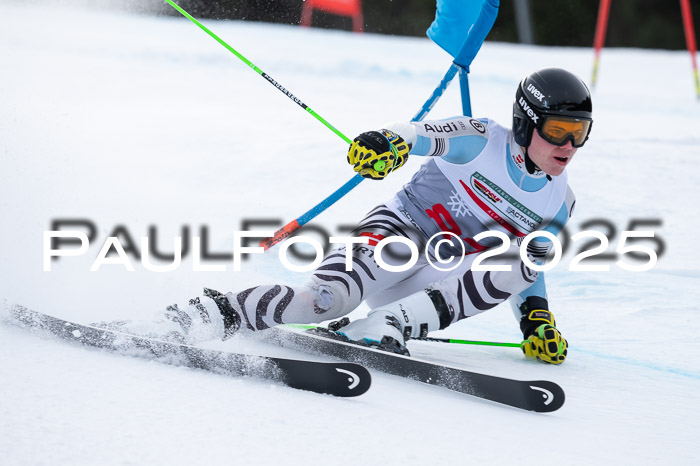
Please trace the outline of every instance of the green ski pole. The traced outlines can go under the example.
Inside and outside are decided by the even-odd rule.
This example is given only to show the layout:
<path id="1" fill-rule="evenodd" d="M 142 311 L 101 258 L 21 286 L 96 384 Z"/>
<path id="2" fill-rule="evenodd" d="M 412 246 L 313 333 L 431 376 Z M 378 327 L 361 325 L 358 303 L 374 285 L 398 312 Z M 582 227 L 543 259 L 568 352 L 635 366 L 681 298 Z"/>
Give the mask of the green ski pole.
<path id="1" fill-rule="evenodd" d="M 421 337 L 410 338 L 410 340 L 437 342 L 456 344 L 463 344 L 487 346 L 521 348 L 523 343 L 494 342 L 471 340 L 466 340 L 443 338 Z M 321 326 L 310 324 L 283 324 L 283 326 L 290 328 L 295 328 L 304 330 L 318 328 Z"/>
<path id="2" fill-rule="evenodd" d="M 444 338 L 422 337 L 412 338 L 410 339 L 413 340 L 425 341 L 446 343 L 459 344 L 479 345 L 484 346 L 508 347 L 521 348 L 523 343 L 494 342 L 485 341 L 467 340 L 454 339 Z"/>
<path id="3" fill-rule="evenodd" d="M 352 144 L 351 140 L 308 106 L 279 83 L 232 47 L 178 5 L 171 0 L 164 0 L 169 4 L 177 11 L 196 25 L 218 42 L 256 72 L 264 78 L 275 87 L 327 127 L 344 140 L 348 144 Z"/>

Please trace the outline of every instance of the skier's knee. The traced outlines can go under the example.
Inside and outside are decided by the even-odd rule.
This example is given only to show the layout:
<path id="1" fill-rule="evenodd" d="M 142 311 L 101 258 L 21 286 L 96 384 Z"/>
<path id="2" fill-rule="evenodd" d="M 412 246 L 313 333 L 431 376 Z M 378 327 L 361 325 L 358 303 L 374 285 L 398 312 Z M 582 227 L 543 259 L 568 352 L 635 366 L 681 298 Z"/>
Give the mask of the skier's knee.
<path id="1" fill-rule="evenodd" d="M 315 312 L 323 316 L 323 319 L 330 319 L 342 316 L 354 309 L 360 303 L 352 304 L 350 296 L 345 286 L 340 281 L 325 281 L 314 276 L 307 286 L 314 297 Z"/>

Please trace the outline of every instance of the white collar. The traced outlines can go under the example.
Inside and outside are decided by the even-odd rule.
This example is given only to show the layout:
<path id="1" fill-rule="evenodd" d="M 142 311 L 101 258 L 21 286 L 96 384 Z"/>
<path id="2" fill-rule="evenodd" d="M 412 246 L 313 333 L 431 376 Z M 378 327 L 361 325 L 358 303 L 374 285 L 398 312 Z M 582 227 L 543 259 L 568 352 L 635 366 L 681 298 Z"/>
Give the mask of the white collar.
<path id="1" fill-rule="evenodd" d="M 511 149 L 510 153 L 511 159 L 517 168 L 525 175 L 529 177 L 537 179 L 545 177 L 547 175 L 537 167 L 534 173 L 529 173 L 527 170 L 525 160 L 525 154 L 522 149 L 520 145 L 516 143 L 513 134 L 511 133 L 510 143 Z"/>

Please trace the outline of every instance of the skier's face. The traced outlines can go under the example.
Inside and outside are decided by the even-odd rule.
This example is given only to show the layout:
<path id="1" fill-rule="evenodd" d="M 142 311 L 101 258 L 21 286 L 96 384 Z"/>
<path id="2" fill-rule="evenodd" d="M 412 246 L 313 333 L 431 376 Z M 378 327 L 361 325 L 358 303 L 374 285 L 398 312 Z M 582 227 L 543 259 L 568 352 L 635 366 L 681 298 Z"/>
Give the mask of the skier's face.
<path id="1" fill-rule="evenodd" d="M 533 131 L 532 140 L 528 150 L 528 155 L 532 160 L 542 171 L 551 176 L 558 176 L 563 172 L 565 167 L 569 164 L 577 150 L 569 139 L 564 146 L 556 146 L 546 141 L 539 135 L 537 131 Z"/>

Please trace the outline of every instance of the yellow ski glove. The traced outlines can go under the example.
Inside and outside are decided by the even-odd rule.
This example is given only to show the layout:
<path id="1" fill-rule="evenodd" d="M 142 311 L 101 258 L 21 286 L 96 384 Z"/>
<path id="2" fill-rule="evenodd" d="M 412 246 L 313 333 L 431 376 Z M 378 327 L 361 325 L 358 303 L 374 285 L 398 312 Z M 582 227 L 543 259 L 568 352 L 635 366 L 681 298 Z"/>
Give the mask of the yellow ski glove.
<path id="1" fill-rule="evenodd" d="M 353 170 L 364 177 L 377 180 L 385 178 L 388 174 L 402 166 L 408 158 L 410 147 L 399 135 L 389 130 L 383 129 L 379 131 L 365 132 L 356 137 L 350 146 L 347 157 L 348 163 L 353 166 Z"/>
<path id="2" fill-rule="evenodd" d="M 568 344 L 560 332 L 555 326 L 555 321 L 551 312 L 540 307 L 547 307 L 546 299 L 529 297 L 521 307 L 523 314 L 520 324 L 525 339 L 522 344 L 522 350 L 527 358 L 539 360 L 551 364 L 561 364 L 566 360 Z"/>

